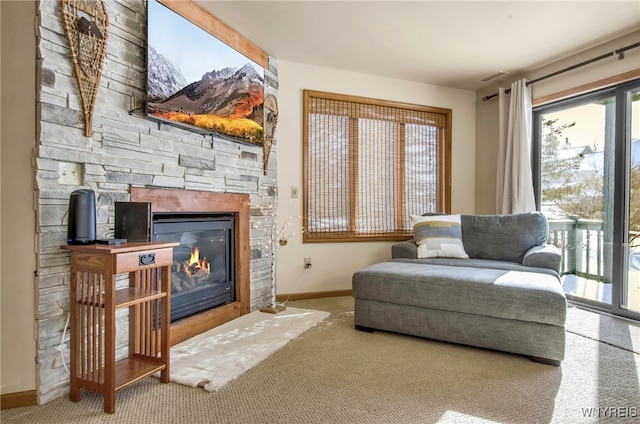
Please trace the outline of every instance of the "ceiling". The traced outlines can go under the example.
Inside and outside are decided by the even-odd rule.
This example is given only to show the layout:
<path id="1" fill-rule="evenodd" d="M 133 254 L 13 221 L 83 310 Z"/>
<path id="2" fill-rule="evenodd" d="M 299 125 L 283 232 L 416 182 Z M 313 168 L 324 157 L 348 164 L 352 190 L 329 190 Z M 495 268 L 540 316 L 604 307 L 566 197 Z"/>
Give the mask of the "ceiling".
<path id="1" fill-rule="evenodd" d="M 500 71 L 516 73 L 529 71 L 550 62 L 640 29 L 640 1 L 392 1 L 228 1 L 196 0 L 194 1 L 277 59 L 281 60 L 469 90 L 482 89 L 486 84 L 479 80 Z"/>

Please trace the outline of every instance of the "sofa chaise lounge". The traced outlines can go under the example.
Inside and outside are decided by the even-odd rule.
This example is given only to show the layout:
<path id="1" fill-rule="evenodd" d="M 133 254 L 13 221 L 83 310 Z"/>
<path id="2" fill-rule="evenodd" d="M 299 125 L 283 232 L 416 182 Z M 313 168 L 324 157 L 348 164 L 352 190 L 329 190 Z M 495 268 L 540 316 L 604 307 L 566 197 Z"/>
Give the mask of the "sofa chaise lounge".
<path id="1" fill-rule="evenodd" d="M 468 258 L 442 257 L 419 258 L 419 245 L 415 239 L 392 245 L 392 257 L 390 261 L 372 265 L 355 273 L 352 280 L 353 296 L 355 300 L 355 327 L 364 331 L 382 330 L 524 355 L 536 361 L 558 366 L 565 357 L 565 324 L 567 304 L 559 277 L 560 255 L 558 248 L 547 244 L 548 222 L 540 212 L 508 215 L 458 215 L 462 245 Z M 437 221 L 437 217 L 423 219 Z"/>

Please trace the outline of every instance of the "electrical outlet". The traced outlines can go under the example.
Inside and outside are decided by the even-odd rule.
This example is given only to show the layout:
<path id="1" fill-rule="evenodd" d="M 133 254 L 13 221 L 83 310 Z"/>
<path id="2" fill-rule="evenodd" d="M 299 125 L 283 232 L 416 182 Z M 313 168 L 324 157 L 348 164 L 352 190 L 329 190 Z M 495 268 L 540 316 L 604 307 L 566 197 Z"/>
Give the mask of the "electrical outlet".
<path id="1" fill-rule="evenodd" d="M 304 268 L 307 269 L 311 269 L 312 266 L 311 259 L 310 257 L 306 257 L 305 259 L 304 257 Z"/>
<path id="2" fill-rule="evenodd" d="M 60 185 L 82 185 L 82 169 L 81 164 L 75 163 L 59 162 L 59 175 L 58 180 Z"/>
<path id="3" fill-rule="evenodd" d="M 296 186 L 291 186 L 291 198 L 295 199 L 299 197 L 299 188 Z"/>

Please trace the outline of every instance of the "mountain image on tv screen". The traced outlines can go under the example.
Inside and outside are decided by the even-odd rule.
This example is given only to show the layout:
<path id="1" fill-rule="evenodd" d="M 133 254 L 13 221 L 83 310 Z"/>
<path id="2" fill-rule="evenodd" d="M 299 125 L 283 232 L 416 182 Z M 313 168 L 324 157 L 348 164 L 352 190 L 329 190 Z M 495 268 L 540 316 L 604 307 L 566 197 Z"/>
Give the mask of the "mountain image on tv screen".
<path id="1" fill-rule="evenodd" d="M 147 116 L 188 128 L 193 127 L 256 144 L 262 144 L 263 134 L 264 72 L 262 67 L 186 19 L 154 0 L 149 0 L 148 5 L 147 96 Z"/>

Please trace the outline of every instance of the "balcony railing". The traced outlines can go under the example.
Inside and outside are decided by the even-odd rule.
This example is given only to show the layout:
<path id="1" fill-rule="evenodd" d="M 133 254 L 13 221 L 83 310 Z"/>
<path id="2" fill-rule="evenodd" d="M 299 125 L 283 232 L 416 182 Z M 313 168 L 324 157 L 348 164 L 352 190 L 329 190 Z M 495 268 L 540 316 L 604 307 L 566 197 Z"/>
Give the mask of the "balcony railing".
<path id="1" fill-rule="evenodd" d="M 605 249 L 610 247 L 610 243 L 605 243 L 603 225 L 603 221 L 581 219 L 577 217 L 573 219 L 557 220 L 549 220 L 549 238 L 548 243 L 554 245 L 562 251 L 561 274 L 574 274 L 581 277 L 601 282 L 611 282 L 610 261 L 604 261 Z"/>

